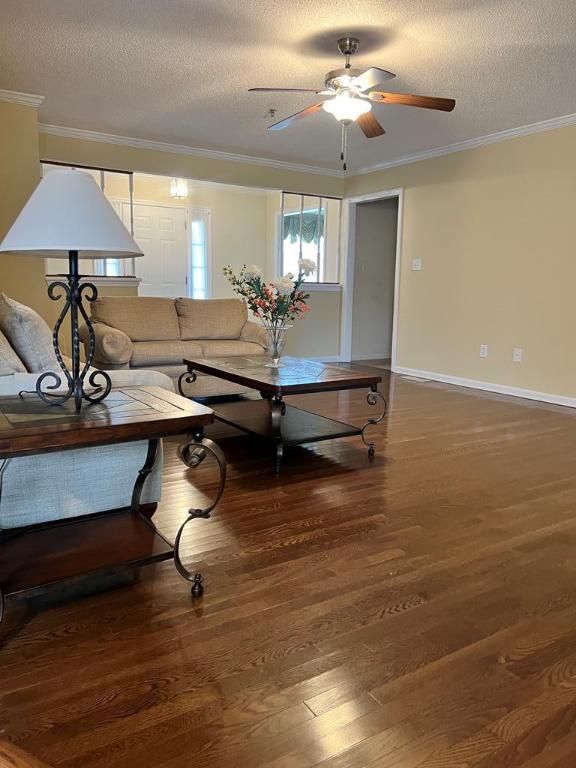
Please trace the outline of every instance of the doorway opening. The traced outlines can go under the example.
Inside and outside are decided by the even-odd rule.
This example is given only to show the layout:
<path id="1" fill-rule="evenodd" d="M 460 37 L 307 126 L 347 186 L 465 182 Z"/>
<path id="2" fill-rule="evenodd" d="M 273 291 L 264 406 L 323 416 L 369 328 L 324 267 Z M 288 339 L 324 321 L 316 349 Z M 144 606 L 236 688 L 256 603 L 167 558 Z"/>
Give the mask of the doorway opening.
<path id="1" fill-rule="evenodd" d="M 372 365 L 393 369 L 396 361 L 398 302 L 401 237 L 402 189 L 347 200 L 348 250 L 346 266 L 346 288 L 343 307 L 342 359 L 350 361 L 371 361 Z"/>

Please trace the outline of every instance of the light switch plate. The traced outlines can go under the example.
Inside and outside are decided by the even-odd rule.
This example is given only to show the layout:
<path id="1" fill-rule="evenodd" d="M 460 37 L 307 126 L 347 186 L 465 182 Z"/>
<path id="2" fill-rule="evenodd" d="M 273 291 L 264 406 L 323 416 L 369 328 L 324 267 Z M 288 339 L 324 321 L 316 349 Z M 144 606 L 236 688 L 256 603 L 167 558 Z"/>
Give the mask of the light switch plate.
<path id="1" fill-rule="evenodd" d="M 513 362 L 520 363 L 522 362 L 523 358 L 523 352 L 522 348 L 516 347 L 514 348 L 513 349 L 513 354 L 512 356 Z"/>
<path id="2" fill-rule="evenodd" d="M 487 358 L 488 356 L 488 345 L 484 344 L 480 344 L 480 357 L 483 358 Z"/>
<path id="3" fill-rule="evenodd" d="M 411 263 L 411 267 L 413 271 L 420 271 L 422 268 L 422 262 L 421 258 L 414 258 Z"/>

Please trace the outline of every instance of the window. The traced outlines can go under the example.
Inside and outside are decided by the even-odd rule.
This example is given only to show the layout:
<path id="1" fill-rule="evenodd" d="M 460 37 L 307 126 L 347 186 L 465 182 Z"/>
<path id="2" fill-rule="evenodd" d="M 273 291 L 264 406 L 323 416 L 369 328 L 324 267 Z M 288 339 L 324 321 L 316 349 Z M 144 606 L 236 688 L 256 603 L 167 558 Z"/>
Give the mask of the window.
<path id="1" fill-rule="evenodd" d="M 188 295 L 195 299 L 204 299 L 209 298 L 209 266 L 210 260 L 209 256 L 210 238 L 210 211 L 202 211 L 193 209 L 191 213 L 190 228 L 190 260 L 188 286 Z"/>
<path id="2" fill-rule="evenodd" d="M 304 279 L 309 283 L 338 283 L 339 265 L 340 199 L 328 198 L 283 192 L 281 213 L 279 219 L 279 274 L 298 274 L 298 261 L 303 258 L 313 260 L 318 267 L 314 273 Z"/>

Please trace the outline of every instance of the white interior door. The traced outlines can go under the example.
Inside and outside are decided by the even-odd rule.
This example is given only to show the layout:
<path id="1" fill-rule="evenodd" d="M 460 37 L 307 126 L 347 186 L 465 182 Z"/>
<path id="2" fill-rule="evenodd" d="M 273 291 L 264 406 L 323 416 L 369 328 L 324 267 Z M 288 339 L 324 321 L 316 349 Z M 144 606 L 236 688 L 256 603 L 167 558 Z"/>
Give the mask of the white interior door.
<path id="1" fill-rule="evenodd" d="M 186 219 L 186 211 L 182 208 L 174 208 L 151 204 L 134 203 L 134 236 L 144 255 L 135 259 L 135 275 L 141 279 L 139 294 L 149 296 L 160 296 L 173 298 L 187 295 L 187 267 L 188 257 Z M 129 204 L 123 203 L 123 218 L 125 222 L 129 219 Z"/>

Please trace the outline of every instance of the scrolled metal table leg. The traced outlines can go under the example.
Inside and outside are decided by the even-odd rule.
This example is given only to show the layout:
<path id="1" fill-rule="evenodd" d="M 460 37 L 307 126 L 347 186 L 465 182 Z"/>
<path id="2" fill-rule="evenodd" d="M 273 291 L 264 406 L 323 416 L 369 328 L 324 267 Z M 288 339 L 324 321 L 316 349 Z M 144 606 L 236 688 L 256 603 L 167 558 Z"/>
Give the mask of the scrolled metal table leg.
<path id="1" fill-rule="evenodd" d="M 281 425 L 282 418 L 286 411 L 286 406 L 280 395 L 276 395 L 269 401 L 270 405 L 271 424 L 272 434 L 276 444 L 275 463 L 276 473 L 279 473 L 284 452 L 284 443 L 282 438 Z"/>
<path id="2" fill-rule="evenodd" d="M 370 462 L 373 461 L 375 453 L 375 443 L 366 438 L 366 431 L 368 427 L 378 425 L 384 418 L 387 411 L 387 404 L 383 395 L 378 391 L 377 387 L 373 387 L 367 396 L 367 403 L 372 406 L 376 405 L 379 399 L 383 405 L 382 413 L 377 417 L 373 418 L 369 418 L 362 428 L 362 440 L 368 448 L 368 457 Z"/>
<path id="3" fill-rule="evenodd" d="M 201 509 L 190 509 L 187 517 L 178 530 L 174 545 L 174 563 L 179 574 L 193 585 L 191 591 L 192 597 L 201 597 L 204 591 L 203 578 L 199 572 L 191 572 L 183 565 L 180 555 L 181 537 L 186 526 L 193 520 L 199 518 L 208 519 L 222 496 L 224 490 L 226 478 L 226 462 L 223 452 L 213 441 L 205 437 L 200 432 L 195 434 L 191 442 L 183 444 L 178 450 L 178 456 L 188 467 L 193 468 L 198 466 L 204 461 L 208 454 L 213 455 L 218 464 L 219 472 L 219 485 L 216 493 L 209 505 Z"/>
<path id="4" fill-rule="evenodd" d="M 160 441 L 157 439 L 151 439 L 148 443 L 147 455 L 143 466 L 139 471 L 133 490 L 131 502 L 131 510 L 136 513 L 140 510 L 142 490 L 147 477 L 149 476 L 154 466 L 158 453 Z"/>
<path id="5" fill-rule="evenodd" d="M 195 371 L 191 370 L 187 370 L 180 375 L 178 381 L 178 390 L 180 395 L 184 397 L 189 397 L 183 390 L 182 385 L 184 382 L 188 384 L 193 384 L 197 379 L 197 375 Z"/>

